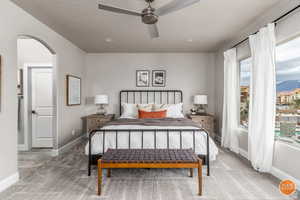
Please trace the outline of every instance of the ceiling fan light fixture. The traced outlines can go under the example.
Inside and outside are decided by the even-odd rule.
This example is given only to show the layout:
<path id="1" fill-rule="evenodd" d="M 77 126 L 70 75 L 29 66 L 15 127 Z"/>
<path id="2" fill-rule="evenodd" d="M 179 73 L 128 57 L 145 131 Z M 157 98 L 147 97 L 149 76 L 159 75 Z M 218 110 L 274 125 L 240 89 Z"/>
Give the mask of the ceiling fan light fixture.
<path id="1" fill-rule="evenodd" d="M 149 5 L 149 7 L 148 7 L 142 11 L 142 22 L 146 24 L 153 24 L 157 23 L 158 19 L 158 16 L 154 14 L 155 9 L 153 8 Z"/>
<path id="2" fill-rule="evenodd" d="M 148 25 L 148 31 L 152 39 L 155 38 L 159 37 L 159 33 L 157 25 L 158 20 L 159 16 L 162 16 L 176 11 L 187 7 L 199 2 L 201 0 L 173 0 L 165 5 L 157 9 L 155 9 L 150 5 L 156 0 L 145 0 L 148 5 L 148 7 L 146 8 L 141 12 L 134 11 L 116 7 L 102 4 L 99 4 L 98 7 L 99 9 L 108 11 L 116 13 L 125 14 L 127 15 L 141 17 L 143 23 Z"/>
<path id="3" fill-rule="evenodd" d="M 158 19 L 158 16 L 157 16 L 153 14 L 146 14 L 148 15 L 143 15 L 142 18 L 142 22 L 146 24 L 150 24 L 149 25 L 157 23 Z"/>
<path id="4" fill-rule="evenodd" d="M 112 40 L 111 38 L 105 38 L 105 41 L 109 43 L 113 41 Z"/>

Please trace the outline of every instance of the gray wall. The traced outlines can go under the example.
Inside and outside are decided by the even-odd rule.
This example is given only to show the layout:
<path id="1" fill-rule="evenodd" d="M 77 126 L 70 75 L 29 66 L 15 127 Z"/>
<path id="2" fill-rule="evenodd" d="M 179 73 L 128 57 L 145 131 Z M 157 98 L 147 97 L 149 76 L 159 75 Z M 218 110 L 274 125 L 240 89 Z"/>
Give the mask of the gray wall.
<path id="1" fill-rule="evenodd" d="M 221 138 L 222 118 L 223 91 L 224 62 L 223 52 L 239 41 L 243 39 L 259 29 L 259 28 L 272 21 L 284 13 L 298 5 L 300 1 L 289 1 L 285 0 L 258 18 L 239 33 L 230 41 L 225 43 L 221 49 L 217 52 L 216 59 L 216 75 L 215 73 L 216 81 L 216 105 L 215 105 L 218 122 L 218 127 L 219 135 Z M 300 148 L 296 149 L 292 146 L 284 144 L 283 146 L 281 142 L 276 142 L 275 147 L 274 154 L 273 167 L 278 169 L 294 177 L 299 179 L 300 175 L 299 170 L 294 170 L 300 168 L 300 160 L 295 158 L 300 156 Z M 276 28 L 276 35 L 277 43 L 283 42 L 296 36 L 300 36 L 300 10 L 280 22 Z M 248 151 L 248 135 L 246 131 L 241 131 L 239 137 L 239 143 L 241 150 Z M 246 43 L 238 47 L 238 55 L 239 59 L 246 58 L 249 54 L 249 48 Z M 285 167 L 288 163 L 289 167 Z"/>
<path id="2" fill-rule="evenodd" d="M 0 27 L 5 27 L 0 33 L 0 53 L 2 57 L 1 103 L 0 120 L 0 131 L 1 135 L 0 146 L 0 182 L 6 178 L 17 174 L 17 91 L 16 87 L 17 83 L 17 39 L 19 35 L 24 34 L 35 36 L 43 40 L 54 49 L 57 55 L 57 71 L 54 73 L 57 80 L 58 96 L 57 100 L 58 112 L 58 122 L 57 122 L 60 145 L 78 136 L 71 136 L 71 128 L 81 129 L 81 122 L 80 117 L 83 111 L 83 106 L 71 107 L 73 108 L 66 107 L 65 98 L 66 98 L 65 79 L 65 74 L 72 74 L 83 77 L 84 63 L 84 57 L 85 53 L 61 36 L 16 6 L 8 0 L 0 0 L 0 11 L 1 15 L 0 22 Z"/>
<path id="3" fill-rule="evenodd" d="M 192 96 L 196 94 L 207 94 L 209 99 L 208 111 L 214 115 L 214 108 L 215 94 L 214 90 L 215 80 L 214 76 L 215 70 L 214 54 L 208 53 L 142 53 L 138 54 L 114 53 L 106 53 L 104 54 L 88 54 L 86 58 L 86 87 L 87 96 L 91 99 L 94 95 L 104 93 L 109 95 L 110 99 L 110 103 L 108 111 L 114 113 L 118 113 L 119 109 L 118 103 L 119 91 L 123 89 L 135 89 L 136 84 L 135 80 L 136 70 L 140 70 L 145 69 L 149 70 L 162 69 L 167 71 L 167 77 L 166 88 L 171 89 L 179 89 L 183 90 L 184 96 L 184 107 L 185 111 L 189 110 L 192 106 Z M 88 103 L 87 112 L 91 113 L 95 112 L 95 107 L 89 104 Z M 155 88 L 159 90 L 163 88 Z"/>

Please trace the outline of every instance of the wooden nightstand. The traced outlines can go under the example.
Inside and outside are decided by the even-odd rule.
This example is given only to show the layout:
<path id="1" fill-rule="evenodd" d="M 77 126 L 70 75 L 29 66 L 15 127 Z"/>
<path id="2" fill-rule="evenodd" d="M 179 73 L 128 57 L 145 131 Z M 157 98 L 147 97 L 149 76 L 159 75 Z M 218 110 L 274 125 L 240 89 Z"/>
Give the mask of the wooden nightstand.
<path id="1" fill-rule="evenodd" d="M 115 116 L 114 114 L 102 115 L 93 114 L 93 115 L 86 116 L 81 118 L 83 123 L 83 129 L 84 133 L 88 133 L 94 129 L 104 126 L 107 122 L 109 122 L 113 120 Z"/>
<path id="2" fill-rule="evenodd" d="M 197 123 L 202 127 L 208 131 L 209 131 L 210 137 L 215 138 L 215 118 L 214 116 L 209 114 L 203 115 L 194 115 L 188 114 L 187 117 L 193 121 Z"/>

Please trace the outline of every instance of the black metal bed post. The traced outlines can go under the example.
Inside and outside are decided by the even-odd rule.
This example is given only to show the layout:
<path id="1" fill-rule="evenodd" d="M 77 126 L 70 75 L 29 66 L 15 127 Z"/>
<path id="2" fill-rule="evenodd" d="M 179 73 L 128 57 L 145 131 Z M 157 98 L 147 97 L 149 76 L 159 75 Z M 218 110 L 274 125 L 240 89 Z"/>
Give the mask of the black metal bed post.
<path id="1" fill-rule="evenodd" d="M 119 96 L 119 103 L 120 101 L 119 106 L 120 106 L 119 109 L 119 113 L 121 116 L 122 112 L 122 91 L 120 91 Z"/>
<path id="2" fill-rule="evenodd" d="M 206 143 L 207 143 L 206 147 L 207 147 L 206 157 L 207 171 L 207 176 L 210 176 L 210 155 L 209 140 L 209 135 L 208 131 L 204 130 L 206 129 L 201 129 L 206 133 L 206 139 L 207 139 Z"/>
<path id="3" fill-rule="evenodd" d="M 96 130 L 92 130 L 89 134 L 89 149 L 88 164 L 88 176 L 92 175 L 91 174 L 92 157 L 92 152 L 91 154 L 92 146 L 92 141 L 91 143 L 92 139 L 92 136 L 97 132 Z"/>

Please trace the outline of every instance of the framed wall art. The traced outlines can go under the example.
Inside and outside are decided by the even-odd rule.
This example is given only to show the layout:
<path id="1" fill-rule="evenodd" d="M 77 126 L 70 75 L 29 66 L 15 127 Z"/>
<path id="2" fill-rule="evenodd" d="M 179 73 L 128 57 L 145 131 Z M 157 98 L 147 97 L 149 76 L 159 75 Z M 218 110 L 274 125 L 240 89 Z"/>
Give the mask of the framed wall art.
<path id="1" fill-rule="evenodd" d="M 155 87 L 165 87 L 166 85 L 166 71 L 164 70 L 153 70 L 152 73 L 152 86 Z"/>
<path id="2" fill-rule="evenodd" d="M 66 80 L 67 78 L 67 106 L 72 106 L 81 105 L 81 78 L 71 75 L 67 75 Z"/>
<path id="3" fill-rule="evenodd" d="M 148 70 L 137 70 L 136 73 L 136 86 L 139 87 L 149 87 L 150 85 L 150 71 Z"/>

